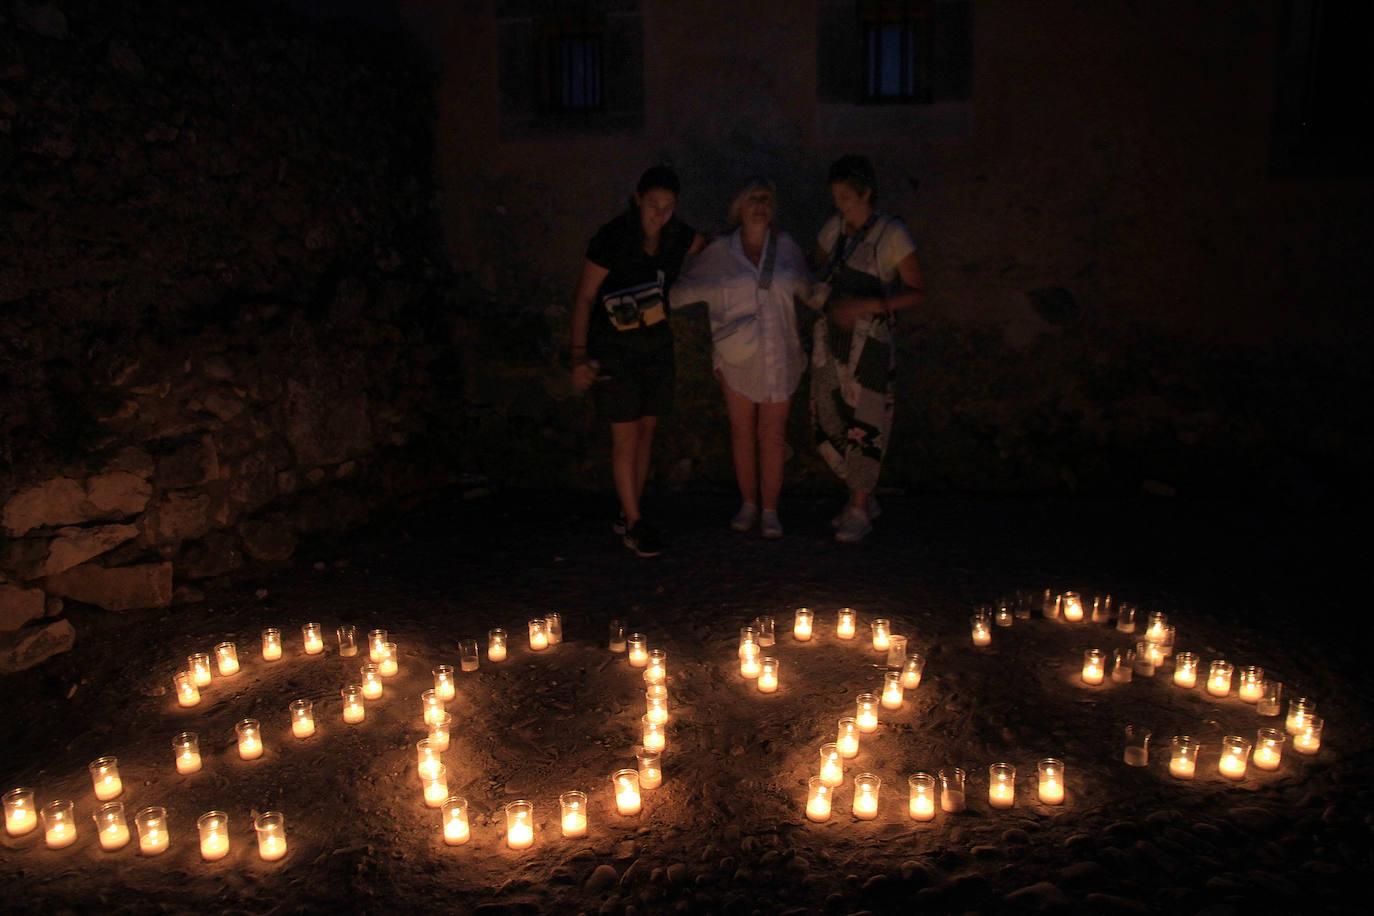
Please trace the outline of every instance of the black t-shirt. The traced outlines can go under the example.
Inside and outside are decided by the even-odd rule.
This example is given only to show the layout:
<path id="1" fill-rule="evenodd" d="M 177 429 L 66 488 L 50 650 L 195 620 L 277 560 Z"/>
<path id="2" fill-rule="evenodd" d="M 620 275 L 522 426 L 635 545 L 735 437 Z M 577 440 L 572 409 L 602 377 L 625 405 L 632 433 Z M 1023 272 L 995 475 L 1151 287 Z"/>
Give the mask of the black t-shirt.
<path id="1" fill-rule="evenodd" d="M 601 227 L 589 243 L 586 256 L 588 260 L 608 270 L 593 303 L 588 336 L 589 351 L 593 351 L 609 344 L 648 349 L 671 345 L 672 337 L 667 314 L 667 292 L 679 274 L 685 257 L 696 236 L 695 230 L 675 217 L 663 227 L 656 254 L 645 253 L 637 213 L 628 211 Z"/>

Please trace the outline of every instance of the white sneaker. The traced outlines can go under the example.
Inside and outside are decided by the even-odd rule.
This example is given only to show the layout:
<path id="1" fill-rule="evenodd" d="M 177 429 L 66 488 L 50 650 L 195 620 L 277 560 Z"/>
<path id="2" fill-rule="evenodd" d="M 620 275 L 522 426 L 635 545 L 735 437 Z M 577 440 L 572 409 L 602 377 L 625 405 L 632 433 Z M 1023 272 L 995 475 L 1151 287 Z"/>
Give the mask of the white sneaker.
<path id="1" fill-rule="evenodd" d="M 875 496 L 870 495 L 868 503 L 867 513 L 870 521 L 875 520 L 881 515 L 882 511 L 880 506 Z M 833 517 L 831 521 L 831 527 L 837 529 L 841 526 L 847 509 L 849 504 L 842 508 L 840 513 Z"/>
<path id="2" fill-rule="evenodd" d="M 872 531 L 870 516 L 862 510 L 850 506 L 842 515 L 841 523 L 837 528 L 835 535 L 835 540 L 841 543 L 857 543 Z"/>
<path id="3" fill-rule="evenodd" d="M 747 532 L 752 528 L 758 519 L 758 509 L 756 505 L 747 502 L 742 504 L 739 510 L 731 520 L 729 524 L 731 529 L 738 532 Z"/>
<path id="4" fill-rule="evenodd" d="M 761 517 L 760 527 L 762 537 L 766 539 L 777 539 L 783 537 L 783 529 L 777 512 L 773 510 L 763 510 Z"/>

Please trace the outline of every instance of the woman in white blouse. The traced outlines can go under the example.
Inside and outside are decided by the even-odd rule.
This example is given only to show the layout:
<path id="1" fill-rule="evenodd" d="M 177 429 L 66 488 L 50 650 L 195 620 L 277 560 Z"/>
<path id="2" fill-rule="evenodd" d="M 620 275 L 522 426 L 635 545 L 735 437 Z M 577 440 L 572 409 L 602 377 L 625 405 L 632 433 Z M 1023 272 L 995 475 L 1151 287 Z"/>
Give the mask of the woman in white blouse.
<path id="1" fill-rule="evenodd" d="M 776 203 L 775 184 L 764 178 L 753 178 L 737 194 L 728 210 L 733 231 L 714 240 L 679 278 L 670 295 L 674 308 L 705 300 L 713 337 L 713 367 L 724 393 L 730 424 L 733 461 L 743 505 L 729 523 L 735 531 L 749 531 L 757 521 L 763 538 L 780 538 L 783 532 L 778 513 L 785 452 L 785 429 L 792 399 L 807 363 L 798 336 L 794 299 L 811 295 L 811 277 L 803 253 L 790 236 L 773 226 Z"/>

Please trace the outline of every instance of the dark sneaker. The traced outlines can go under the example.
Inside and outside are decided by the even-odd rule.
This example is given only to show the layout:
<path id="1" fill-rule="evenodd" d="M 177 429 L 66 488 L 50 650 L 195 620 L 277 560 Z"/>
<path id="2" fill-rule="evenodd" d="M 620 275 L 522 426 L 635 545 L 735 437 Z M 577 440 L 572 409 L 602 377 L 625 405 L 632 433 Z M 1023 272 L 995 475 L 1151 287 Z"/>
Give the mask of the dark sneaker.
<path id="1" fill-rule="evenodd" d="M 625 513 L 621 512 L 612 526 L 613 532 L 617 535 L 622 536 L 626 534 L 628 527 Z"/>
<path id="2" fill-rule="evenodd" d="M 626 531 L 623 537 L 623 544 L 638 556 L 643 558 L 659 556 L 663 549 L 663 544 L 657 531 L 644 519 L 640 519 Z"/>

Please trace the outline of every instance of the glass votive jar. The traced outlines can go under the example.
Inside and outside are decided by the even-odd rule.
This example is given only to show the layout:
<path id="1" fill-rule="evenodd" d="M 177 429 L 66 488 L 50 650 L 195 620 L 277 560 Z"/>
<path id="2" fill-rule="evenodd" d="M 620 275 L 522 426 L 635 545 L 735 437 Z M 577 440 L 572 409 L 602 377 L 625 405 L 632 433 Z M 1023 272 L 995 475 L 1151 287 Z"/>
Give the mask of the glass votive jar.
<path id="1" fill-rule="evenodd" d="M 545 615 L 545 622 L 549 645 L 556 645 L 561 643 L 563 635 L 562 622 L 561 614 L 557 612 L 550 612 Z"/>
<path id="2" fill-rule="evenodd" d="M 757 642 L 762 647 L 769 647 L 774 645 L 776 641 L 775 619 L 771 616 L 764 616 L 756 617 L 754 626 L 757 632 Z"/>
<path id="3" fill-rule="evenodd" d="M 349 625 L 341 625 L 336 628 L 336 634 L 340 657 L 356 657 L 359 651 L 357 641 L 357 631 L 355 626 Z"/>
<path id="4" fill-rule="evenodd" d="M 477 639 L 464 639 L 459 642 L 460 662 L 460 670 L 464 672 L 470 672 L 478 670 L 480 665 L 480 657 Z"/>
<path id="5" fill-rule="evenodd" d="M 215 645 L 214 652 L 219 676 L 230 676 L 239 672 L 240 666 L 237 656 L 236 644 L 232 642 L 222 642 Z"/>
<path id="6" fill-rule="evenodd" d="M 104 851 L 117 851 L 127 845 L 130 839 L 130 833 L 126 819 L 124 805 L 119 802 L 110 802 L 100 806 L 93 815 L 100 847 Z"/>
<path id="7" fill-rule="evenodd" d="M 1064 762 L 1056 758 L 1046 758 L 1039 761 L 1037 765 L 1038 787 L 1038 799 L 1042 804 L 1055 806 L 1063 803 L 1065 798 L 1065 788 L 1066 782 Z"/>
<path id="8" fill-rule="evenodd" d="M 881 652 L 887 652 L 890 646 L 891 626 L 890 620 L 885 618 L 876 618 L 871 621 L 871 636 L 873 650 Z"/>
<path id="9" fill-rule="evenodd" d="M 534 844 L 534 803 L 519 799 L 506 805 L 506 845 L 512 849 L 527 849 Z"/>
<path id="10" fill-rule="evenodd" d="M 1112 598 L 1109 594 L 1108 595 L 1095 596 L 1092 600 L 1091 620 L 1095 623 L 1105 623 L 1110 621 L 1112 612 Z"/>
<path id="11" fill-rule="evenodd" d="M 454 699 L 456 694 L 454 675 L 454 668 L 449 665 L 436 665 L 432 670 L 434 681 L 434 689 L 440 701 L 445 703 Z"/>
<path id="12" fill-rule="evenodd" d="M 774 693 L 778 690 L 780 664 L 777 658 L 764 656 L 760 660 L 759 676 L 757 680 L 757 689 L 763 693 Z"/>
<path id="13" fill-rule="evenodd" d="M 368 632 L 368 636 L 369 658 L 372 663 L 379 663 L 384 653 L 384 648 L 389 640 L 389 634 L 387 630 L 383 629 L 373 629 Z"/>
<path id="14" fill-rule="evenodd" d="M 936 782 L 935 777 L 929 773 L 919 772 L 908 777 L 909 799 L 908 809 L 909 815 L 913 820 L 924 822 L 933 820 L 935 815 L 935 804 Z"/>
<path id="15" fill-rule="evenodd" d="M 922 655 L 915 653 L 909 653 L 902 666 L 902 685 L 904 689 L 916 689 L 921 683 L 925 661 Z"/>
<path id="16" fill-rule="evenodd" d="M 1230 662 L 1223 660 L 1215 660 L 1210 664 L 1206 688 L 1208 694 L 1217 697 L 1226 697 L 1230 694 L 1233 666 Z"/>
<path id="17" fill-rule="evenodd" d="M 793 637 L 798 641 L 808 641 L 812 639 L 814 624 L 814 613 L 810 608 L 800 607 L 794 611 L 794 620 Z"/>
<path id="18" fill-rule="evenodd" d="M 1133 666 L 1133 673 L 1146 677 L 1154 677 L 1157 657 L 1155 645 L 1143 640 L 1137 642 L 1134 649 Z"/>
<path id="19" fill-rule="evenodd" d="M 566 838 L 580 838 L 586 836 L 588 821 L 586 793 L 579 791 L 573 791 L 560 794 L 559 799 L 561 818 L 561 827 L 562 835 Z"/>
<path id="20" fill-rule="evenodd" d="M 202 769 L 202 758 L 199 750 L 197 734 L 192 732 L 182 732 L 174 736 L 172 743 L 176 770 L 178 774 L 186 775 L 198 772 Z"/>
<path id="21" fill-rule="evenodd" d="M 244 760 L 252 760 L 260 758 L 263 753 L 263 746 L 260 723 L 257 719 L 247 718 L 238 722 L 235 727 L 237 738 L 237 745 L 240 758 Z"/>
<path id="22" fill-rule="evenodd" d="M 1164 639 L 1167 625 L 1167 615 L 1162 612 L 1152 612 L 1148 614 L 1145 632 L 1145 640 L 1158 643 Z"/>
<path id="23" fill-rule="evenodd" d="M 883 687 L 880 697 L 881 706 L 885 709 L 892 710 L 900 709 L 903 705 L 904 691 L 901 681 L 901 671 L 886 671 L 884 675 Z"/>
<path id="24" fill-rule="evenodd" d="M 1035 597 L 1032 592 L 1025 590 L 1017 590 L 1013 597 L 1013 604 L 1014 614 L 1017 619 L 1031 620 Z"/>
<path id="25" fill-rule="evenodd" d="M 832 788 L 824 784 L 820 778 L 812 776 L 808 781 L 808 796 L 806 806 L 806 815 L 809 821 L 820 823 L 826 822 L 831 818 L 832 800 Z"/>
<path id="26" fill-rule="evenodd" d="M 1264 691 L 1263 695 L 1256 704 L 1257 712 L 1260 716 L 1269 717 L 1276 717 L 1281 713 L 1284 688 L 1283 683 L 1267 676 L 1264 681 Z"/>
<path id="27" fill-rule="evenodd" d="M 741 658 L 746 653 L 747 647 L 752 646 L 756 648 L 761 648 L 759 645 L 757 628 L 753 625 L 741 627 L 737 653 Z"/>
<path id="28" fill-rule="evenodd" d="M 621 653 L 627 651 L 626 628 L 622 619 L 611 619 L 608 626 L 608 649 L 613 653 Z"/>
<path id="29" fill-rule="evenodd" d="M 855 717 L 841 717 L 838 721 L 836 745 L 843 759 L 852 759 L 857 756 L 859 749 L 860 732 Z"/>
<path id="30" fill-rule="evenodd" d="M 1281 761 L 1283 749 L 1287 741 L 1287 736 L 1283 730 L 1270 727 L 1262 727 L 1257 730 L 1257 736 L 1253 746 L 1252 760 L 1257 768 L 1268 771 L 1278 770 Z"/>
<path id="31" fill-rule="evenodd" d="M 980 616 L 974 616 L 970 618 L 971 632 L 971 636 L 973 644 L 978 647 L 985 647 L 991 644 L 992 638 L 991 628 L 987 619 Z"/>
<path id="32" fill-rule="evenodd" d="M 740 657 L 740 674 L 746 679 L 755 679 L 761 674 L 761 650 L 756 644 L 750 643 L 745 646 Z"/>
<path id="33" fill-rule="evenodd" d="M 347 685 L 341 689 L 342 707 L 342 714 L 344 722 L 348 724 L 354 724 L 361 723 L 365 718 L 365 710 L 363 688 L 358 685 Z"/>
<path id="34" fill-rule="evenodd" d="M 1307 720 L 1316 714 L 1316 703 L 1308 697 L 1295 697 L 1289 701 L 1286 722 L 1286 731 L 1291 735 L 1296 735 L 1306 724 Z"/>
<path id="35" fill-rule="evenodd" d="M 1011 764 L 999 762 L 989 766 L 989 793 L 988 800 L 991 807 L 999 809 L 1005 809 L 1013 807 L 1015 802 L 1015 767 Z"/>
<path id="36" fill-rule="evenodd" d="M 308 622 L 302 626 L 303 644 L 305 655 L 318 655 L 323 653 L 324 645 L 322 633 L 324 628 L 317 622 Z"/>
<path id="37" fill-rule="evenodd" d="M 940 770 L 938 774 L 940 785 L 940 800 L 941 810 L 947 813 L 963 812 L 966 808 L 966 774 L 962 768 L 955 767 Z"/>
<path id="38" fill-rule="evenodd" d="M 503 628 L 494 628 L 488 632 L 488 648 L 487 657 L 490 662 L 499 662 L 506 659 L 508 650 L 508 634 Z"/>
<path id="39" fill-rule="evenodd" d="M 228 854 L 230 845 L 228 830 L 228 815 L 224 812 L 215 810 L 204 813 L 197 820 L 201 856 L 204 861 L 216 861 L 222 859 Z"/>
<path id="40" fill-rule="evenodd" d="M 843 784 L 843 767 L 842 758 L 836 743 L 832 742 L 821 745 L 820 752 L 819 777 L 824 785 L 831 788 L 836 788 Z"/>
<path id="41" fill-rule="evenodd" d="M 1152 733 L 1149 729 L 1139 725 L 1127 725 L 1124 730 L 1124 741 L 1123 760 L 1126 765 L 1134 767 L 1144 767 L 1148 765 L 1149 757 L 1149 744 Z"/>
<path id="42" fill-rule="evenodd" d="M 465 844 L 470 838 L 470 827 L 467 810 L 468 806 L 465 798 L 453 796 L 445 800 L 441 807 L 441 813 L 443 825 L 443 836 L 446 844 L 453 846 Z"/>
<path id="43" fill-rule="evenodd" d="M 377 664 L 380 675 L 384 678 L 395 677 L 399 672 L 399 655 L 397 645 L 393 642 L 388 642 L 383 645 L 380 660 Z"/>
<path id="44" fill-rule="evenodd" d="M 289 704 L 289 710 L 291 722 L 291 731 L 294 737 L 301 739 L 315 735 L 315 724 L 313 714 L 313 702 L 308 699 L 297 699 Z"/>
<path id="45" fill-rule="evenodd" d="M 259 857 L 263 861 L 278 861 L 286 855 L 287 849 L 284 814 L 276 811 L 266 811 L 255 816 L 253 823 L 257 841 Z"/>
<path id="46" fill-rule="evenodd" d="M 57 799 L 49 802 L 42 807 L 41 812 L 46 846 L 51 849 L 65 848 L 75 842 L 77 835 L 73 801 Z"/>
<path id="47" fill-rule="evenodd" d="M 261 634 L 262 649 L 261 654 L 264 661 L 278 661 L 282 656 L 282 645 L 280 628 L 265 628 Z"/>
<path id="48" fill-rule="evenodd" d="M 1105 671 L 1105 654 L 1102 649 L 1092 648 L 1084 652 L 1081 674 L 1081 678 L 1084 683 L 1090 685 L 1099 685 L 1103 683 Z"/>
<path id="49" fill-rule="evenodd" d="M 1241 780 L 1245 774 L 1251 749 L 1251 743 L 1241 736 L 1229 735 L 1222 738 L 1221 753 L 1218 763 L 1218 771 L 1221 775 L 1233 780 Z"/>
<path id="50" fill-rule="evenodd" d="M 663 777 L 661 754 L 639 747 L 637 754 L 637 764 L 641 789 L 653 789 L 661 786 Z"/>
<path id="51" fill-rule="evenodd" d="M 192 673 L 196 688 L 208 686 L 212 680 L 211 656 L 207 653 L 195 653 L 188 656 L 187 663 L 188 670 Z"/>
<path id="52" fill-rule="evenodd" d="M 836 631 L 837 638 L 847 640 L 855 637 L 857 623 L 857 612 L 852 608 L 845 607 L 837 610 Z"/>
<path id="53" fill-rule="evenodd" d="M 1071 591 L 1063 593 L 1061 597 L 1062 618 L 1068 622 L 1081 622 L 1084 618 L 1084 609 L 1081 594 Z"/>
<path id="54" fill-rule="evenodd" d="M 1008 604 L 999 603 L 994 607 L 993 620 L 996 627 L 1012 627 L 1014 624 L 1014 616 L 1012 607 Z"/>
<path id="55" fill-rule="evenodd" d="M 441 756 L 441 749 L 435 746 L 433 742 L 426 738 L 416 742 L 417 776 L 422 782 L 433 774 L 442 763 Z"/>
<path id="56" fill-rule="evenodd" d="M 641 797 L 639 785 L 639 778 L 637 770 L 628 768 L 617 770 L 612 776 L 612 783 L 615 795 L 617 813 L 624 816 L 637 815 L 641 809 Z"/>
<path id="57" fill-rule="evenodd" d="M 421 692 L 422 713 L 423 721 L 427 726 L 441 714 L 445 712 L 444 705 L 436 690 L 429 688 Z"/>
<path id="58" fill-rule="evenodd" d="M 631 667 L 642 668 L 646 667 L 648 662 L 648 654 L 647 635 L 636 632 L 627 635 L 627 660 Z"/>
<path id="59" fill-rule="evenodd" d="M 1053 620 L 1059 618 L 1061 612 L 1062 602 L 1061 596 L 1056 594 L 1052 589 L 1047 588 L 1042 591 L 1041 604 L 1042 616 L 1048 620 Z"/>
<path id="60" fill-rule="evenodd" d="M 1131 634 L 1135 632 L 1136 628 L 1136 620 L 1137 610 L 1134 605 L 1126 603 L 1119 604 L 1116 625 L 1117 631 L 1127 634 Z"/>
<path id="61" fill-rule="evenodd" d="M 97 758 L 87 766 L 92 780 L 95 797 L 99 801 L 109 801 L 119 796 L 122 792 L 122 781 L 119 770 L 117 757 L 109 756 Z"/>
<path id="62" fill-rule="evenodd" d="M 653 722 L 647 714 L 641 717 L 641 745 L 646 749 L 651 751 L 662 752 L 666 745 L 666 730 L 663 724 Z"/>
<path id="63" fill-rule="evenodd" d="M 878 697 L 870 693 L 864 693 L 856 696 L 856 709 L 855 720 L 861 733 L 874 733 L 878 727 Z"/>
<path id="64" fill-rule="evenodd" d="M 362 696 L 366 699 L 371 700 L 380 699 L 384 693 L 384 684 L 378 664 L 370 663 L 361 666 L 360 671 Z"/>
<path id="65" fill-rule="evenodd" d="M 1173 683 L 1177 686 L 1190 689 L 1196 686 L 1200 657 L 1196 654 L 1189 651 L 1175 654 L 1174 662 L 1175 666 L 1173 676 Z"/>
<path id="66" fill-rule="evenodd" d="M 439 808 L 449 796 L 447 781 L 447 768 L 439 762 L 430 771 L 421 773 L 424 801 L 426 806 L 432 808 Z"/>
<path id="67" fill-rule="evenodd" d="M 856 818 L 864 820 L 871 820 L 877 817 L 879 794 L 881 783 L 879 776 L 871 773 L 860 773 L 854 777 L 854 793 L 852 807 L 852 813 Z"/>
<path id="68" fill-rule="evenodd" d="M 666 680 L 666 668 L 667 654 L 665 650 L 659 649 L 654 649 L 649 651 L 647 664 L 644 671 L 644 680 L 647 685 L 663 684 Z"/>
<path id="69" fill-rule="evenodd" d="M 1293 736 L 1293 749 L 1300 754 L 1312 755 L 1317 753 L 1321 744 L 1324 722 L 1321 717 L 1314 715 L 1308 715 L 1298 730 Z"/>
<path id="70" fill-rule="evenodd" d="M 1169 771 L 1172 776 L 1179 779 L 1194 779 L 1197 760 L 1201 745 L 1191 736 L 1185 735 L 1174 735 L 1171 741 L 1171 749 L 1169 767 Z"/>
<path id="71" fill-rule="evenodd" d="M 1133 679 L 1134 649 L 1114 649 L 1113 654 L 1113 661 L 1111 673 L 1111 680 L 1115 683 L 1130 683 Z"/>
<path id="72" fill-rule="evenodd" d="M 889 637 L 889 644 L 887 660 L 887 668 L 900 669 L 906 661 L 908 641 L 906 636 L 892 633 Z"/>
<path id="73" fill-rule="evenodd" d="M 529 646 L 532 651 L 541 651 L 548 648 L 549 642 L 546 617 L 530 618 L 527 623 Z"/>
<path id="74" fill-rule="evenodd" d="M 1264 668 L 1256 666 L 1242 666 L 1237 670 L 1238 678 L 1238 696 L 1244 703 L 1257 704 L 1264 694 Z"/>
<path id="75" fill-rule="evenodd" d="M 447 751 L 449 747 L 452 722 L 452 715 L 445 712 L 428 725 L 428 737 L 431 747 L 440 752 Z"/>
<path id="76" fill-rule="evenodd" d="M 196 685 L 193 672 L 188 670 L 177 672 L 174 676 L 174 687 L 177 697 L 178 704 L 183 707 L 192 707 L 198 705 L 201 699 L 199 690 Z"/>
<path id="77" fill-rule="evenodd" d="M 1163 638 L 1153 642 L 1156 665 L 1162 664 L 1164 658 L 1173 654 L 1176 640 L 1176 627 L 1171 624 L 1164 627 Z"/>
<path id="78" fill-rule="evenodd" d="M 653 685 L 646 688 L 646 714 L 650 721 L 660 725 L 664 724 L 669 720 L 668 701 L 668 693 L 665 685 Z"/>
<path id="79" fill-rule="evenodd" d="M 32 831 L 39 822 L 34 790 L 27 787 L 17 787 L 4 793 L 3 798 L 6 831 L 9 836 L 22 836 Z"/>
<path id="80" fill-rule="evenodd" d="M 159 855 L 167 850 L 169 843 L 169 835 L 166 808 L 159 806 L 141 808 L 135 815 L 135 828 L 139 841 L 139 850 L 142 855 L 149 856 Z"/>

